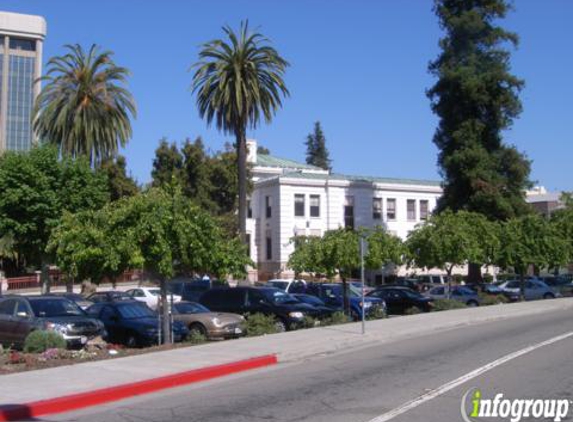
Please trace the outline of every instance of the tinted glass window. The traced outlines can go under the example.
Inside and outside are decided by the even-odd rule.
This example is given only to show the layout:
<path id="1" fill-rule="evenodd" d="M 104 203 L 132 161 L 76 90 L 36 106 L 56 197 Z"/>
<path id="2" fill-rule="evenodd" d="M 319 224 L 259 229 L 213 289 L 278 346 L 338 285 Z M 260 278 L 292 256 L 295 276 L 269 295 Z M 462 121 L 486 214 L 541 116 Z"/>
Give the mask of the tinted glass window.
<path id="1" fill-rule="evenodd" d="M 308 295 L 303 295 L 299 296 L 296 296 L 300 301 L 305 303 L 314 305 L 323 306 L 325 305 L 323 301 L 316 297 Z"/>
<path id="2" fill-rule="evenodd" d="M 141 318 L 150 317 L 155 317 L 156 315 L 152 310 L 145 306 L 139 305 L 135 303 L 127 305 L 118 306 L 118 311 L 122 318 L 129 319 Z"/>
<path id="3" fill-rule="evenodd" d="M 103 305 L 98 303 L 89 307 L 86 311 L 89 315 L 96 316 L 98 315 L 103 306 Z"/>
<path id="4" fill-rule="evenodd" d="M 9 299 L 1 302 L 0 303 L 0 314 L 5 315 L 14 315 L 15 301 L 11 299 Z"/>
<path id="5" fill-rule="evenodd" d="M 29 308 L 27 304 L 24 300 L 18 300 L 16 306 L 16 314 L 26 314 L 27 316 L 31 316 Z"/>
<path id="6" fill-rule="evenodd" d="M 520 282 L 518 281 L 510 281 L 512 282 L 508 282 L 506 286 L 508 287 L 506 288 L 519 288 L 520 286 Z"/>
<path id="7" fill-rule="evenodd" d="M 35 51 L 35 41 L 26 39 L 15 38 L 11 37 L 9 41 L 9 45 L 10 49 L 29 51 Z"/>
<path id="8" fill-rule="evenodd" d="M 30 304 L 34 313 L 38 317 L 74 316 L 84 315 L 84 313 L 78 305 L 67 299 L 29 299 Z"/>
<path id="9" fill-rule="evenodd" d="M 289 294 L 277 289 L 270 289 L 266 290 L 261 290 L 260 293 L 270 302 L 275 304 L 294 303 L 299 302 L 296 298 Z M 252 291 L 249 293 L 256 297 L 257 291 Z"/>
<path id="10" fill-rule="evenodd" d="M 173 305 L 177 313 L 182 314 L 191 314 L 204 313 L 211 312 L 206 307 L 202 305 L 197 303 L 185 302 L 180 302 L 182 303 L 177 303 Z"/>
<path id="11" fill-rule="evenodd" d="M 113 317 L 117 315 L 116 311 L 111 307 L 109 306 L 105 306 L 107 307 L 104 307 L 101 313 L 100 318 L 104 320 L 109 320 Z"/>

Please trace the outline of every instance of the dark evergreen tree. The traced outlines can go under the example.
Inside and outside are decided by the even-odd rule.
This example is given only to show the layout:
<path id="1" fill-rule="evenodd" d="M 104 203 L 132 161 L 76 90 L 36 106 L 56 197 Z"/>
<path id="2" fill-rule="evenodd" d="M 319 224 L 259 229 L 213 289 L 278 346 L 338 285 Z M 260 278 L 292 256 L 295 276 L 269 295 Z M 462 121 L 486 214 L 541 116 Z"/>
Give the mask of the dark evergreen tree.
<path id="1" fill-rule="evenodd" d="M 307 150 L 306 159 L 307 164 L 316 166 L 326 170 L 331 170 L 331 162 L 326 144 L 326 140 L 319 121 L 317 121 L 314 126 L 314 132 L 308 135 L 306 143 Z"/>
<path id="2" fill-rule="evenodd" d="M 102 172 L 106 175 L 108 182 L 108 187 L 110 194 L 110 199 L 113 201 L 117 200 L 121 198 L 135 195 L 140 191 L 137 183 L 131 176 L 127 174 L 125 157 L 121 155 L 117 155 L 115 159 L 107 159 L 102 162 L 98 170 Z"/>
<path id="3" fill-rule="evenodd" d="M 194 200 L 201 206 L 205 207 L 209 201 L 211 187 L 209 183 L 209 176 L 210 168 L 209 164 L 210 158 L 206 151 L 201 137 L 199 137 L 192 143 L 188 138 L 185 142 L 182 149 L 183 161 L 183 191 L 185 195 Z M 207 208 L 213 208 L 208 205 Z"/>
<path id="4" fill-rule="evenodd" d="M 155 157 L 153 162 L 152 177 L 152 185 L 157 187 L 160 186 L 164 186 L 171 183 L 173 179 L 180 181 L 182 180 L 183 158 L 175 142 L 170 144 L 164 137 L 155 152 Z"/>
<path id="5" fill-rule="evenodd" d="M 266 155 L 270 155 L 271 153 L 269 149 L 261 145 L 260 144 L 257 148 L 257 153 L 259 154 Z"/>
<path id="6" fill-rule="evenodd" d="M 427 94 L 432 102 L 432 108 L 440 120 L 433 140 L 439 150 L 438 162 L 444 181 L 444 193 L 438 205 L 438 210 L 466 210 L 481 213 L 492 219 L 506 219 L 526 213 L 528 208 L 525 202 L 524 191 L 529 185 L 530 161 L 514 147 L 503 143 L 503 132 L 511 127 L 514 119 L 518 117 L 522 109 L 518 95 L 525 83 L 510 73 L 510 55 L 506 45 L 517 46 L 518 36 L 497 25 L 497 21 L 505 17 L 511 6 L 504 0 L 435 0 L 435 11 L 446 36 L 440 40 L 441 54 L 429 67 L 430 72 L 439 79 Z"/>

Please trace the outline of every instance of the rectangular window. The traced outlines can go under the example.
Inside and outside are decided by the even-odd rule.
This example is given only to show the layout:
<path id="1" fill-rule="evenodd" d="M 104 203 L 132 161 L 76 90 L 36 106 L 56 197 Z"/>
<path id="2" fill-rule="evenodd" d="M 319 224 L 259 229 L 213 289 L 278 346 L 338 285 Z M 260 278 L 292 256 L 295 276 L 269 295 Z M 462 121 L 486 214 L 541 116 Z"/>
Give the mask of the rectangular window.
<path id="1" fill-rule="evenodd" d="M 354 197 L 350 196 L 345 197 L 344 214 L 345 227 L 350 229 L 354 229 Z"/>
<path id="2" fill-rule="evenodd" d="M 294 197 L 294 213 L 295 217 L 304 217 L 305 215 L 305 195 L 301 194 L 295 194 Z"/>
<path id="3" fill-rule="evenodd" d="M 429 201 L 427 200 L 421 200 L 420 203 L 420 220 L 424 220 L 423 221 L 427 220 L 429 213 Z"/>
<path id="4" fill-rule="evenodd" d="M 407 217 L 408 221 L 415 221 L 416 219 L 416 201 L 414 200 L 409 200 L 411 199 L 407 200 Z"/>
<path id="5" fill-rule="evenodd" d="M 310 195 L 310 216 L 313 217 L 320 217 L 320 195 Z"/>
<path id="6" fill-rule="evenodd" d="M 248 250 L 248 256 L 251 257 L 251 235 L 252 234 L 248 233 L 246 235 L 246 241 Z"/>
<path id="7" fill-rule="evenodd" d="M 268 260 L 272 260 L 272 240 L 270 232 L 267 232 L 266 237 L 266 259 Z"/>
<path id="8" fill-rule="evenodd" d="M 252 206 L 250 198 L 248 201 L 247 199 L 247 218 L 252 219 Z"/>
<path id="9" fill-rule="evenodd" d="M 382 218 L 382 198 L 373 198 L 372 207 L 372 218 L 375 220 L 381 220 Z"/>
<path id="10" fill-rule="evenodd" d="M 35 51 L 35 44 L 36 44 L 34 40 L 10 37 L 9 42 L 9 48 L 11 49 L 18 50 L 31 51 Z"/>
<path id="11" fill-rule="evenodd" d="M 388 221 L 395 221 L 396 219 L 396 199 L 392 198 L 388 198 L 386 202 L 386 216 Z"/>
<path id="12" fill-rule="evenodd" d="M 266 212 L 265 214 L 267 219 L 268 219 L 272 217 L 272 201 L 270 196 L 266 196 L 265 199 L 265 204 Z"/>

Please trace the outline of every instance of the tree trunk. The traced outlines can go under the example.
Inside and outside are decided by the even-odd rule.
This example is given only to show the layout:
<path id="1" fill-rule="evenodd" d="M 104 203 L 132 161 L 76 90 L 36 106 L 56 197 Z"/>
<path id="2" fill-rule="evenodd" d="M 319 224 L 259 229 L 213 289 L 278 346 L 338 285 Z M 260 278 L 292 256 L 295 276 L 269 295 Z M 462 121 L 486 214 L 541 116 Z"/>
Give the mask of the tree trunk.
<path id="1" fill-rule="evenodd" d="M 453 265 L 449 270 L 447 269 L 448 288 L 448 293 L 447 298 L 450 299 L 451 299 L 452 293 L 452 275 Z"/>
<path id="2" fill-rule="evenodd" d="M 167 294 L 167 282 L 163 276 L 160 280 L 160 284 L 161 300 L 160 306 L 162 321 L 163 344 L 172 344 L 171 329 L 170 320 L 168 299 Z"/>
<path id="3" fill-rule="evenodd" d="M 41 273 L 40 277 L 41 287 L 41 291 L 43 295 L 51 293 L 50 292 L 50 287 L 51 289 L 50 283 L 49 266 L 49 262 L 46 255 L 42 255 L 41 260 Z"/>
<path id="4" fill-rule="evenodd" d="M 239 198 L 238 205 L 239 233 L 240 239 L 243 244 L 246 244 L 246 228 L 247 194 L 247 150 L 245 129 L 241 127 L 236 134 L 238 171 L 238 181 L 239 185 L 238 188 Z"/>
<path id="5" fill-rule="evenodd" d="M 521 270 L 519 276 L 520 274 L 520 299 L 521 301 L 525 301 L 525 270 Z"/>
<path id="6" fill-rule="evenodd" d="M 481 274 L 481 264 L 471 263 L 468 266 L 468 284 L 481 284 L 483 281 Z"/>
<path id="7" fill-rule="evenodd" d="M 346 315 L 350 316 L 350 305 L 348 295 L 346 278 L 342 276 L 342 285 L 343 305 L 343 310 Z"/>
<path id="8" fill-rule="evenodd" d="M 73 293 L 74 279 L 71 275 L 68 275 L 66 278 L 66 292 L 69 293 Z"/>

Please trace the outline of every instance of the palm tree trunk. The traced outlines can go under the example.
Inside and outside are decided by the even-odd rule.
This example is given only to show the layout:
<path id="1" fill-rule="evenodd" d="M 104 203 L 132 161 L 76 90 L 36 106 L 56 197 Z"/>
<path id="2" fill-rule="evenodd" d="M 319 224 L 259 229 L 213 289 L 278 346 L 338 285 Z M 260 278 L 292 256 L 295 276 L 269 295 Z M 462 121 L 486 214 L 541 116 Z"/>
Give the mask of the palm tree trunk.
<path id="1" fill-rule="evenodd" d="M 246 160 L 247 156 L 246 137 L 245 129 L 241 128 L 236 132 L 237 154 L 238 165 L 239 201 L 238 206 L 239 234 L 242 244 L 246 244 L 246 219 L 247 197 L 247 165 Z"/>

